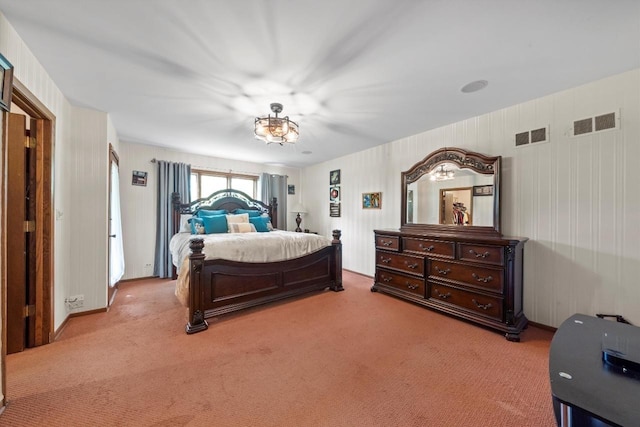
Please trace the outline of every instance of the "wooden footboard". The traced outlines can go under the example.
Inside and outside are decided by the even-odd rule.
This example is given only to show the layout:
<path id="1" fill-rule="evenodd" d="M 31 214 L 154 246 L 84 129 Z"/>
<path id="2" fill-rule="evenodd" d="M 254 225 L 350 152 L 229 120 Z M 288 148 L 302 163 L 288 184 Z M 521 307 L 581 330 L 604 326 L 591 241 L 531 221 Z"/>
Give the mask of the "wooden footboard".
<path id="1" fill-rule="evenodd" d="M 341 230 L 334 230 L 332 245 L 300 258 L 271 263 L 245 263 L 219 259 L 207 260 L 202 252 L 204 244 L 202 239 L 193 239 L 191 243 L 189 290 L 189 321 L 186 327 L 186 333 L 191 334 L 207 329 L 208 325 L 205 319 L 313 291 L 329 288 L 337 292 L 343 290 L 342 281 L 342 265 Z"/>

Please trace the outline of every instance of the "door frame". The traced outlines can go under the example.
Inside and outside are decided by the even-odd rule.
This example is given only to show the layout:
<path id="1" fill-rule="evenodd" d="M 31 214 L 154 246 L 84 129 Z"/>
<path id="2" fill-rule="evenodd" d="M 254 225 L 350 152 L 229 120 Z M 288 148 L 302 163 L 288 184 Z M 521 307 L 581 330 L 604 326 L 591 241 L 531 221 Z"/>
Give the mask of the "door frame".
<path id="1" fill-rule="evenodd" d="M 113 189 L 112 186 L 112 164 L 116 164 L 119 171 L 119 156 L 110 142 L 109 145 L 109 170 L 108 177 L 109 181 L 108 188 L 108 266 L 109 264 L 107 280 L 107 309 L 110 307 L 117 292 L 119 284 L 119 281 L 112 287 L 110 286 L 111 268 L 111 238 L 112 232 L 111 228 L 112 222 L 111 214 L 112 194 Z M 119 192 L 119 189 L 115 190 Z"/>
<path id="2" fill-rule="evenodd" d="M 14 76 L 12 101 L 32 118 L 37 120 L 43 137 L 43 145 L 36 147 L 36 210 L 35 214 L 36 226 L 36 281 L 34 327 L 29 329 L 28 344 L 36 347 L 53 342 L 54 328 L 54 209 L 54 141 L 56 117 L 49 109 Z M 4 175 L 7 165 L 7 135 L 3 130 L 2 137 L 2 176 L 0 176 L 0 189 L 2 193 L 2 208 L 0 214 L 0 227 L 2 227 L 2 261 L 0 265 L 0 288 L 2 299 L 2 405 L 6 404 L 6 297 L 7 287 L 6 264 L 7 255 L 6 224 L 7 208 L 6 204 L 7 184 Z M 8 126 L 7 113 L 3 112 L 3 127 Z"/>

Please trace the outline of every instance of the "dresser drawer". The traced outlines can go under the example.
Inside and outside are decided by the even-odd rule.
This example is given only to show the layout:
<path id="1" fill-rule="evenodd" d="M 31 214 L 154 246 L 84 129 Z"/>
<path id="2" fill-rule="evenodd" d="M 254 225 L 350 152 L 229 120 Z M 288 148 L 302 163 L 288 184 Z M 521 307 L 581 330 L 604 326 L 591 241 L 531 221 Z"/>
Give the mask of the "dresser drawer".
<path id="1" fill-rule="evenodd" d="M 466 243 L 459 243 L 459 259 L 465 261 L 470 261 L 480 263 L 499 265 L 504 265 L 504 251 L 503 247 L 481 245 L 477 245 Z"/>
<path id="2" fill-rule="evenodd" d="M 377 268 L 376 271 L 376 281 L 379 285 L 391 287 L 395 289 L 414 294 L 423 298 L 425 297 L 425 286 L 424 279 L 414 277 L 410 277 L 402 274 Z"/>
<path id="3" fill-rule="evenodd" d="M 502 298 L 489 296 L 447 286 L 438 283 L 430 282 L 430 289 L 428 298 L 432 301 L 459 307 L 469 311 L 501 321 L 502 321 L 502 311 L 503 302 Z"/>
<path id="4" fill-rule="evenodd" d="M 453 259 L 455 256 L 455 243 L 453 242 L 431 240 L 405 237 L 403 240 L 403 250 L 406 252 L 412 252 L 430 256 L 448 258 Z"/>
<path id="5" fill-rule="evenodd" d="M 461 264 L 452 262 L 437 260 L 429 260 L 428 277 L 443 280 L 449 280 L 458 282 L 462 284 L 485 290 L 501 293 L 503 292 L 503 270 L 499 268 L 481 267 L 474 265 Z"/>
<path id="6" fill-rule="evenodd" d="M 399 246 L 400 238 L 397 236 L 392 236 L 376 235 L 375 240 L 376 248 L 388 250 L 399 251 Z"/>
<path id="7" fill-rule="evenodd" d="M 376 251 L 376 266 L 385 267 L 400 270 L 412 274 L 424 277 L 424 258 L 413 256 L 380 251 Z"/>

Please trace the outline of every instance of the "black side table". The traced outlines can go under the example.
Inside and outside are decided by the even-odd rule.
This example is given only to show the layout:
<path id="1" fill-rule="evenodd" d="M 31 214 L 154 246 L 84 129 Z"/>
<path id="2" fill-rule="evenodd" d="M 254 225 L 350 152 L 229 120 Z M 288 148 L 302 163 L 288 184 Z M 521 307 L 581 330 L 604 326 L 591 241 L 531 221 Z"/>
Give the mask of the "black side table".
<path id="1" fill-rule="evenodd" d="M 554 335 L 550 347 L 549 366 L 551 386 L 558 425 L 566 426 L 640 426 L 640 378 L 631 371 L 610 365 L 603 360 L 603 339 L 606 345 L 613 343 L 637 360 L 640 356 L 640 329 L 631 325 L 580 314 L 576 314 L 563 322 Z"/>

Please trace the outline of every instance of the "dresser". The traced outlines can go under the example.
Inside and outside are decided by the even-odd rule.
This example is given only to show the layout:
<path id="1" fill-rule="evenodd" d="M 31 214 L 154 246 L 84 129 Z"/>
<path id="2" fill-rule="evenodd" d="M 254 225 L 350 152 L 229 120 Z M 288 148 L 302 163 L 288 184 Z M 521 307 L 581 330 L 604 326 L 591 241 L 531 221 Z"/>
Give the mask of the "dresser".
<path id="1" fill-rule="evenodd" d="M 375 279 L 371 291 L 385 293 L 504 333 L 507 340 L 520 341 L 520 332 L 527 326 L 527 320 L 523 312 L 523 253 L 526 238 L 514 238 L 458 233 L 450 234 L 434 231 L 375 230 Z"/>

